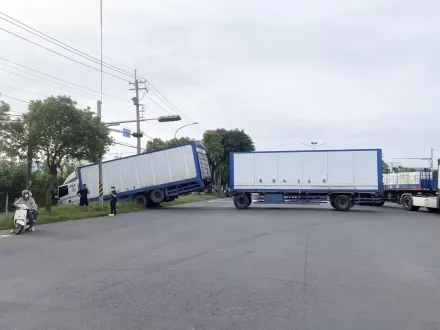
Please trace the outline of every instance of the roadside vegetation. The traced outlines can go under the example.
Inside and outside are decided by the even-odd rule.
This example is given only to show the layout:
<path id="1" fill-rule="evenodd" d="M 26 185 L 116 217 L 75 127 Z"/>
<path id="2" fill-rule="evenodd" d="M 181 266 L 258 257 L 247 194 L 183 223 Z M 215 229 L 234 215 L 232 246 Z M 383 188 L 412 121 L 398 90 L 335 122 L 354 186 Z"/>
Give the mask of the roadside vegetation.
<path id="1" fill-rule="evenodd" d="M 108 215 L 110 207 L 108 201 L 106 201 L 103 210 L 99 208 L 98 202 L 94 202 L 90 204 L 90 210 L 86 207 L 81 207 L 77 205 L 73 205 L 57 206 L 52 208 L 51 213 L 48 212 L 43 209 L 39 210 L 40 214 L 37 220 L 37 225 L 83 219 L 94 218 Z M 213 199 L 218 196 L 211 194 L 202 194 L 200 195 L 189 195 L 181 196 L 177 199 L 171 202 L 166 203 L 162 203 L 161 207 L 168 207 L 206 200 Z M 145 209 L 144 205 L 126 201 L 119 201 L 117 205 L 117 210 L 118 214 L 128 213 L 140 211 Z M 0 215 L 0 230 L 8 229 L 12 229 L 12 219 L 13 213 L 9 213 Z"/>

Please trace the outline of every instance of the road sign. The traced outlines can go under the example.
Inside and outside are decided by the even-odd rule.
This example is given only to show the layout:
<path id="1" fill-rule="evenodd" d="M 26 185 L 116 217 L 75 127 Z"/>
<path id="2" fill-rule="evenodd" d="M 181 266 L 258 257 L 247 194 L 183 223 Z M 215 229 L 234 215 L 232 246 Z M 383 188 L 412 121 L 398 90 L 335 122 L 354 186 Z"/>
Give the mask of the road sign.
<path id="1" fill-rule="evenodd" d="M 121 133 L 123 133 L 123 137 L 131 137 L 131 131 L 129 129 L 123 128 L 123 132 Z"/>

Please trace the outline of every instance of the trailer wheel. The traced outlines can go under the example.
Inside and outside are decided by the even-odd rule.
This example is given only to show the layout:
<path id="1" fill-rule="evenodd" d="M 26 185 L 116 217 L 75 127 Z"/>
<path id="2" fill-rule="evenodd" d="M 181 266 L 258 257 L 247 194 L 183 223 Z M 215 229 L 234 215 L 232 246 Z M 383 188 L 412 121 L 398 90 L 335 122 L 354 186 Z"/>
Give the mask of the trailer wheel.
<path id="1" fill-rule="evenodd" d="M 427 208 L 427 210 L 431 213 L 439 213 L 439 210 L 436 208 Z"/>
<path id="2" fill-rule="evenodd" d="M 236 195 L 234 198 L 234 204 L 237 209 L 247 209 L 249 206 L 251 202 L 251 200 L 248 195 L 244 194 L 239 194 L 241 195 Z"/>
<path id="3" fill-rule="evenodd" d="M 420 207 L 418 206 L 413 206 L 413 201 L 411 196 L 407 195 L 402 198 L 402 206 L 404 210 L 409 211 L 418 211 Z"/>
<path id="4" fill-rule="evenodd" d="M 147 200 L 146 196 L 142 195 L 138 195 L 134 197 L 134 203 L 146 205 Z"/>
<path id="5" fill-rule="evenodd" d="M 164 192 L 162 189 L 154 189 L 150 194 L 150 198 L 153 203 L 157 203 L 158 204 L 164 201 L 165 197 L 165 193 Z"/>
<path id="6" fill-rule="evenodd" d="M 348 196 L 344 195 L 340 195 L 335 198 L 333 204 L 334 202 L 334 206 L 337 211 L 348 211 L 352 206 L 352 202 L 350 198 Z"/>

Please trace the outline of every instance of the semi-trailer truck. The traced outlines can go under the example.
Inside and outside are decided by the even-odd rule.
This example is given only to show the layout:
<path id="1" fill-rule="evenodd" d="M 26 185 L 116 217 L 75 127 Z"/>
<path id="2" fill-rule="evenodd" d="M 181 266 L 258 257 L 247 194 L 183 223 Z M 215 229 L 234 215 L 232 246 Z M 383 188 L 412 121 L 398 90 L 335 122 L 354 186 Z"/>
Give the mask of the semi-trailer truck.
<path id="1" fill-rule="evenodd" d="M 403 209 L 409 211 L 416 211 L 420 209 L 420 207 L 424 207 L 431 212 L 438 213 L 440 208 L 439 203 L 439 198 L 438 194 L 439 190 L 438 170 L 431 171 L 427 169 L 426 171 L 414 172 L 407 172 L 384 174 L 384 201 L 401 204 Z"/>
<path id="2" fill-rule="evenodd" d="M 151 206 L 157 205 L 165 201 L 172 201 L 180 195 L 205 189 L 210 185 L 211 175 L 205 148 L 200 142 L 191 142 L 187 144 L 170 148 L 102 162 L 104 200 L 110 198 L 110 188 L 115 185 L 120 199 L 128 198 L 136 202 Z M 79 187 L 86 183 L 89 190 L 89 201 L 99 200 L 99 181 L 98 164 L 85 165 L 77 168 L 77 182 L 73 175 L 71 181 L 58 188 L 58 194 L 59 204 L 76 203 L 78 199 L 76 195 Z"/>
<path id="3" fill-rule="evenodd" d="M 249 152 L 234 152 L 230 154 L 230 190 L 234 198 L 234 204 L 237 209 L 247 209 L 251 204 L 255 195 L 254 202 L 269 204 L 294 203 L 298 204 L 311 203 L 325 203 L 330 202 L 333 208 L 339 211 L 347 211 L 356 204 L 369 203 L 381 203 L 383 193 L 382 170 L 382 149 L 350 149 L 348 150 L 316 150 Z"/>

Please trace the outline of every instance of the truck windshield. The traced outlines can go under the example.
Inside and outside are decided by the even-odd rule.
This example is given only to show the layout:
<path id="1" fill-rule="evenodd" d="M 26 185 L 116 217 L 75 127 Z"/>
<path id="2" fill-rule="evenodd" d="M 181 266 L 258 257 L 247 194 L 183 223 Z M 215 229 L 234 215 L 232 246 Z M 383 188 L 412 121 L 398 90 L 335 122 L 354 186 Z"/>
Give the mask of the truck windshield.
<path id="1" fill-rule="evenodd" d="M 68 186 L 66 185 L 62 186 L 61 185 L 58 189 L 58 198 L 61 198 L 68 195 Z"/>

